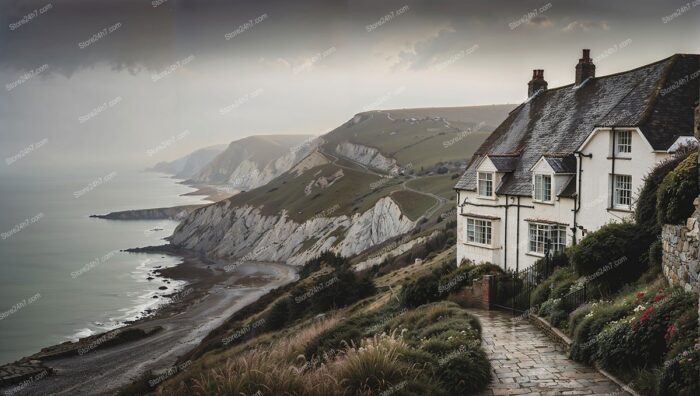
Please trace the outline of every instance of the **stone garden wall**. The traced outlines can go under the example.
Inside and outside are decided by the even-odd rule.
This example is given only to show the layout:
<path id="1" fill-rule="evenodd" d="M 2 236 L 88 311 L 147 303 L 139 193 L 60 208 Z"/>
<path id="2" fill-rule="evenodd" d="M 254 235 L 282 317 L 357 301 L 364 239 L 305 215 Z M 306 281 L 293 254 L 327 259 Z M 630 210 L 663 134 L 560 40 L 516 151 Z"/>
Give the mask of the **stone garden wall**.
<path id="1" fill-rule="evenodd" d="M 698 209 L 699 199 L 695 200 L 696 211 L 692 217 L 690 217 L 685 225 L 664 225 L 662 232 L 663 256 L 663 273 L 671 284 L 680 286 L 689 291 L 694 291 L 700 294 L 700 266 L 698 253 L 700 246 L 700 223 L 697 216 L 700 214 L 700 209 Z"/>

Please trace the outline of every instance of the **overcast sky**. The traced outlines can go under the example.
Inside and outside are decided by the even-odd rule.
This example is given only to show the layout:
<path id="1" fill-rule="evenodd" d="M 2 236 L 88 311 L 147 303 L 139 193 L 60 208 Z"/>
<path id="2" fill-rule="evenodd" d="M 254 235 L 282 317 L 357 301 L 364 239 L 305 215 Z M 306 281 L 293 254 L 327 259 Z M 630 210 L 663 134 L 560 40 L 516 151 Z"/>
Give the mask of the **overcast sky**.
<path id="1" fill-rule="evenodd" d="M 369 1 L 93 0 L 3 0 L 0 11 L 0 167 L 4 172 L 38 166 L 64 167 L 124 163 L 139 167 L 174 158 L 204 146 L 226 142 L 254 134 L 325 133 L 361 111 L 376 108 L 428 107 L 518 103 L 526 99 L 526 84 L 534 68 L 544 69 L 550 88 L 574 82 L 574 67 L 582 48 L 590 48 L 599 76 L 633 68 L 679 53 L 700 53 L 700 6 L 684 0 L 652 0 L 457 1 Z"/>

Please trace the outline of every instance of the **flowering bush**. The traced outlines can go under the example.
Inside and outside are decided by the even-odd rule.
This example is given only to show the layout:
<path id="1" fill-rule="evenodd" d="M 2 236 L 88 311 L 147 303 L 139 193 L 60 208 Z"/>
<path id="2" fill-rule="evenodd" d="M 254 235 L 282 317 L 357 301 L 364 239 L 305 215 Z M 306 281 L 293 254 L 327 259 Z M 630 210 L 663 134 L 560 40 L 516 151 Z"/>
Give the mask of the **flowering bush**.
<path id="1" fill-rule="evenodd" d="M 637 306 L 629 316 L 606 325 L 602 332 L 596 337 L 597 345 L 596 359 L 604 368 L 620 370 L 646 365 L 655 366 L 660 365 L 668 350 L 668 340 L 671 340 L 675 333 L 673 321 L 681 317 L 684 311 L 696 307 L 697 297 L 680 289 L 676 289 L 667 296 L 661 291 L 650 296 L 645 295 L 641 297 L 637 293 L 637 299 L 641 304 Z M 646 299 L 650 305 L 644 305 Z"/>
<path id="2" fill-rule="evenodd" d="M 577 326 L 569 328 L 572 334 L 573 341 L 570 354 L 573 359 L 585 363 L 593 363 L 597 349 L 597 341 L 596 337 L 609 322 L 618 320 L 626 316 L 632 311 L 632 306 L 625 304 L 615 304 L 608 302 L 599 302 L 591 305 L 590 310 L 580 321 Z"/>

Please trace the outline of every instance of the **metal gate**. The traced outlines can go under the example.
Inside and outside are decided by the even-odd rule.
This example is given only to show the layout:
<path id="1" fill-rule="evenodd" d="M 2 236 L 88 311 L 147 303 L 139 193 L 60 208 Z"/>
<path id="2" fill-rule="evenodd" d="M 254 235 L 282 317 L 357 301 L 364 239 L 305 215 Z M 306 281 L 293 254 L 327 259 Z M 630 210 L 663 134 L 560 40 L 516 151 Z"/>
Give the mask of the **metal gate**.
<path id="1" fill-rule="evenodd" d="M 545 252 L 544 261 L 539 264 L 518 272 L 509 272 L 491 277 L 490 289 L 489 304 L 492 309 L 502 309 L 511 310 L 513 314 L 527 312 L 531 307 L 531 296 L 532 292 L 540 282 L 551 275 L 554 271 L 551 259 L 551 251 L 550 253 L 551 240 L 547 240 L 545 246 Z"/>

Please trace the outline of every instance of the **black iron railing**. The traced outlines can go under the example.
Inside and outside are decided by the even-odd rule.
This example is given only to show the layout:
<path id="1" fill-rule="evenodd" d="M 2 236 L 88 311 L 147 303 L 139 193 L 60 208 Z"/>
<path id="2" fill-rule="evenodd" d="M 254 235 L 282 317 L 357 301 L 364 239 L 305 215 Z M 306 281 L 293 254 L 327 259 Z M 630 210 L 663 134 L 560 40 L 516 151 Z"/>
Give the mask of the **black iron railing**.
<path id="1" fill-rule="evenodd" d="M 518 272 L 507 272 L 504 274 L 493 276 L 490 282 L 491 295 L 490 302 L 491 307 L 510 310 L 514 313 L 523 313 L 533 308 L 531 302 L 532 293 L 539 283 L 550 276 L 557 269 L 552 262 L 550 248 L 551 244 L 551 240 L 547 240 L 545 246 L 545 254 L 544 259 L 531 267 Z M 582 289 L 565 296 L 567 303 L 581 305 L 586 299 L 586 290 L 584 285 Z"/>

